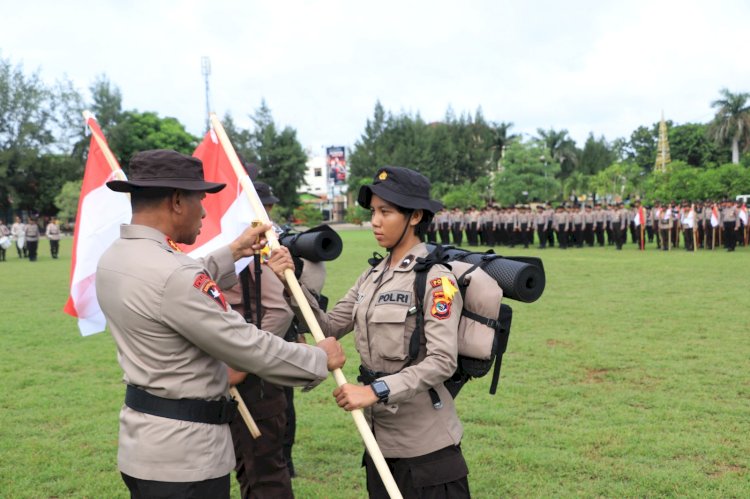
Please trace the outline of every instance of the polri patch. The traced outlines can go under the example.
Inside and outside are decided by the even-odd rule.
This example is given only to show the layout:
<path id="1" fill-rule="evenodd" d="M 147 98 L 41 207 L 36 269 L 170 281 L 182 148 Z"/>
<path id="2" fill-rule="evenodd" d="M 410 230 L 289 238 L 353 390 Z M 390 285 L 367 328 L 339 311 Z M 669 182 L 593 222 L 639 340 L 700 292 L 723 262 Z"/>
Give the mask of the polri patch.
<path id="1" fill-rule="evenodd" d="M 194 287 L 210 297 L 212 299 L 221 306 L 224 311 L 228 310 L 225 298 L 218 286 L 207 274 L 201 273 L 196 278 L 193 284 Z"/>
<path id="2" fill-rule="evenodd" d="M 442 284 L 442 278 L 435 278 L 437 279 L 432 279 L 430 282 L 431 287 L 435 288 L 441 286 Z"/>
<path id="3" fill-rule="evenodd" d="M 446 319 L 450 317 L 451 307 L 450 299 L 449 301 L 442 292 L 433 292 L 433 304 L 431 310 L 431 315 L 437 319 L 440 320 Z"/>
<path id="4" fill-rule="evenodd" d="M 407 306 L 411 305 L 412 299 L 411 301 L 412 291 L 386 291 L 378 295 L 375 305 L 395 304 L 398 305 Z"/>

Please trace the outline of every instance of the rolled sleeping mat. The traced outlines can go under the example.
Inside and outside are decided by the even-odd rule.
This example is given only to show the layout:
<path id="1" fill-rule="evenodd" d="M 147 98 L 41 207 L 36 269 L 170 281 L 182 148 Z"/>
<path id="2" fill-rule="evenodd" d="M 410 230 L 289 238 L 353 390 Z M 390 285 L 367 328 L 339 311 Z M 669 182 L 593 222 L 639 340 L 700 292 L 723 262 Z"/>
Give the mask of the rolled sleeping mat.
<path id="1" fill-rule="evenodd" d="M 504 257 L 494 254 L 476 253 L 448 246 L 444 248 L 444 252 L 448 254 L 451 260 L 457 260 L 469 263 L 482 265 L 483 270 L 495 279 L 503 290 L 504 297 L 527 303 L 531 303 L 537 300 L 543 293 L 546 282 L 545 272 L 540 258 L 528 257 Z M 432 251 L 435 245 L 427 244 L 428 250 Z"/>
<path id="2" fill-rule="evenodd" d="M 332 229 L 327 225 L 324 224 L 302 233 L 283 236 L 280 239 L 280 243 L 288 248 L 293 256 L 304 258 L 313 262 L 328 261 L 336 259 L 341 253 L 343 248 L 343 244 L 341 238 L 336 231 Z"/>

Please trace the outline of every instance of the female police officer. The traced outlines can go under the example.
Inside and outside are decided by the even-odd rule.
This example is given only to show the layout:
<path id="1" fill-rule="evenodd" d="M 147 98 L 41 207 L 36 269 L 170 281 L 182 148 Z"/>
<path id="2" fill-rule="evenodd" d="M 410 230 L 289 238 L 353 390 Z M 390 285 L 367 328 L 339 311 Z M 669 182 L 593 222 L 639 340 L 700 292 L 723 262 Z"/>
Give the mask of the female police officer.
<path id="1" fill-rule="evenodd" d="M 462 298 L 456 290 L 454 277 L 444 266 L 436 265 L 429 270 L 423 304 L 423 325 L 418 355 L 412 360 L 409 355 L 409 341 L 417 324 L 413 268 L 418 258 L 428 256 L 428 251 L 420 238 L 434 214 L 443 206 L 429 197 L 430 182 L 422 175 L 410 169 L 388 166 L 378 170 L 372 184 L 360 188 L 358 203 L 371 211 L 372 229 L 377 243 L 388 250 L 388 256 L 361 275 L 355 284 L 327 315 L 319 310 L 312 295 L 304 291 L 325 335 L 339 338 L 354 329 L 356 346 L 361 358 L 360 379 L 365 385 L 344 384 L 333 392 L 338 405 L 347 411 L 364 408 L 380 448 L 404 497 L 469 497 L 468 469 L 460 449 L 462 427 L 456 413 L 454 401 L 442 383 L 455 372 L 457 361 L 457 328 L 462 309 Z M 372 460 L 366 453 L 364 459 L 369 497 L 388 497 Z M 269 263 L 282 280 L 284 268 L 292 268 L 288 250 L 275 251 Z"/>

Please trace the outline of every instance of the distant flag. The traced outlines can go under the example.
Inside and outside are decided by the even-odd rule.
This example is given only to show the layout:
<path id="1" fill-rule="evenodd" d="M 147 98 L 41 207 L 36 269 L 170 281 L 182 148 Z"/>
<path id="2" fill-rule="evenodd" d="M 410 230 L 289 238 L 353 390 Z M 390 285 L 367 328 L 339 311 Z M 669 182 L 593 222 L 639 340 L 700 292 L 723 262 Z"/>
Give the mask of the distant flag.
<path id="1" fill-rule="evenodd" d="M 108 147 L 106 140 L 93 115 L 86 114 L 86 121 L 92 135 L 84 175 L 76 219 L 72 255 L 70 289 L 70 296 L 64 308 L 65 312 L 78 318 L 78 324 L 81 334 L 86 336 L 103 331 L 106 326 L 106 321 L 97 301 L 95 283 L 95 274 L 98 261 L 103 253 L 119 236 L 119 225 L 130 222 L 131 212 L 129 197 L 122 193 L 112 191 L 104 185 L 109 180 L 126 178 Z"/>
<path id="2" fill-rule="evenodd" d="M 714 204 L 711 209 L 711 215 L 710 222 L 712 227 L 718 227 L 720 223 L 720 219 L 719 215 L 718 210 L 715 204 Z"/>
<path id="3" fill-rule="evenodd" d="M 738 214 L 739 217 L 742 221 L 745 226 L 747 226 L 748 222 L 748 211 L 747 207 L 744 203 L 740 208 Z"/>
<path id="4" fill-rule="evenodd" d="M 643 206 L 639 206 L 635 213 L 633 221 L 635 226 L 637 227 L 641 226 L 645 226 L 646 220 L 645 214 Z"/>
<path id="5" fill-rule="evenodd" d="M 183 250 L 196 258 L 204 256 L 213 251 L 230 243 L 257 218 L 247 196 L 243 194 L 240 182 L 232 167 L 227 154 L 221 145 L 214 131 L 210 129 L 192 155 L 202 160 L 206 181 L 226 183 L 226 187 L 218 193 L 207 195 L 203 202 L 206 215 L 202 222 L 201 232 L 193 245 L 183 245 Z M 236 262 L 236 268 L 238 272 L 248 264 L 249 259 L 245 258 Z"/>

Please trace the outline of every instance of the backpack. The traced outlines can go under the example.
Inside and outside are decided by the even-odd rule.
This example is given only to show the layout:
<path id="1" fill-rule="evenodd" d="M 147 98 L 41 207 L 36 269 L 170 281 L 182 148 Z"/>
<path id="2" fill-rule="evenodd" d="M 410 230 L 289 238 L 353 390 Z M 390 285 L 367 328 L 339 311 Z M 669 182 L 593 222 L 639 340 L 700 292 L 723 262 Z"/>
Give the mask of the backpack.
<path id="1" fill-rule="evenodd" d="M 415 286 L 415 293 L 417 305 L 417 325 L 410 338 L 409 351 L 409 359 L 415 360 L 419 352 L 420 337 L 424 327 L 424 300 L 428 270 L 435 265 L 442 265 L 449 269 L 456 279 L 457 285 L 463 299 L 463 308 L 458 328 L 458 366 L 452 377 L 445 381 L 445 386 L 454 398 L 466 382 L 471 379 L 485 376 L 494 367 L 489 393 L 495 395 L 502 361 L 502 356 L 506 351 L 512 319 L 512 307 L 501 303 L 503 291 L 496 279 L 483 269 L 495 259 L 503 257 L 493 254 L 483 254 L 477 263 L 458 261 L 455 253 L 446 252 L 442 246 L 436 245 L 434 250 L 426 257 L 417 259 L 414 269 L 416 273 Z M 437 393 L 431 388 L 430 393 L 434 405 L 437 409 L 441 404 Z"/>

